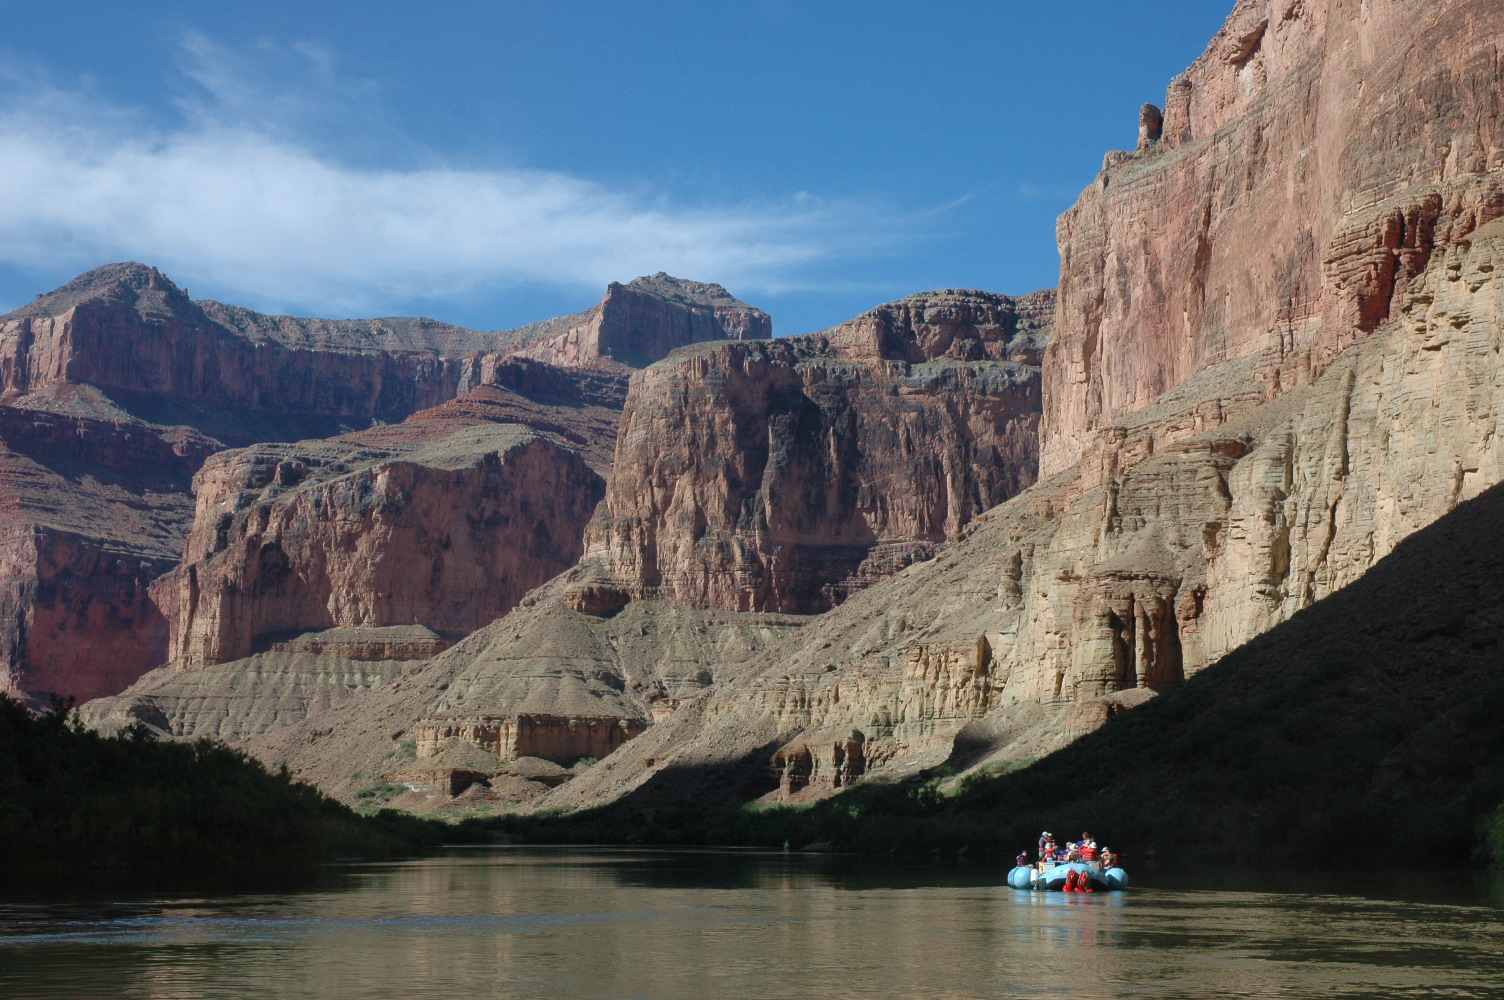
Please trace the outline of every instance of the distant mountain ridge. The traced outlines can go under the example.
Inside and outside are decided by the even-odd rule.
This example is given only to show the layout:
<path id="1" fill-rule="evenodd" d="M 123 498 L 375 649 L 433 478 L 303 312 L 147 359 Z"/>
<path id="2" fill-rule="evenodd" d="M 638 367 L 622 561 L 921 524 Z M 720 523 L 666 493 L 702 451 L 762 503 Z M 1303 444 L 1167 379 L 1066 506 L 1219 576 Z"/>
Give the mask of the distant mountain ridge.
<path id="1" fill-rule="evenodd" d="M 566 563 L 577 545 L 606 465 L 632 365 L 649 363 L 684 343 L 772 331 L 767 315 L 730 297 L 721 287 L 656 275 L 627 285 L 612 284 L 602 302 L 581 314 L 515 331 L 478 331 L 426 318 L 324 319 L 275 316 L 213 301 L 196 301 L 158 269 L 124 261 L 92 269 L 0 319 L 0 507 L 12 515 L 0 529 L 0 688 L 43 698 L 48 691 L 91 698 L 117 691 L 167 657 L 167 621 L 150 596 L 152 580 L 173 568 L 193 516 L 191 480 L 201 463 L 215 451 L 263 442 L 303 442 L 310 453 L 352 451 L 354 444 L 321 445 L 319 440 L 389 423 L 384 439 L 401 455 L 404 435 L 425 438 L 450 415 L 477 425 L 516 422 L 542 435 L 519 470 L 557 464 L 570 497 L 554 498 L 563 520 L 533 514 L 525 491 L 514 498 L 518 516 L 498 512 L 474 538 L 462 531 L 468 551 L 504 542 L 505 533 L 546 522 Z M 445 470 L 455 491 L 502 489 L 487 455 L 506 466 L 518 449 L 468 444 L 463 471 Z M 517 583 L 490 598 L 501 608 L 521 594 Z M 519 565 L 506 570 L 524 582 L 537 570 Z M 420 411 L 439 417 L 406 425 Z M 544 334 L 563 329 L 565 344 Z"/>

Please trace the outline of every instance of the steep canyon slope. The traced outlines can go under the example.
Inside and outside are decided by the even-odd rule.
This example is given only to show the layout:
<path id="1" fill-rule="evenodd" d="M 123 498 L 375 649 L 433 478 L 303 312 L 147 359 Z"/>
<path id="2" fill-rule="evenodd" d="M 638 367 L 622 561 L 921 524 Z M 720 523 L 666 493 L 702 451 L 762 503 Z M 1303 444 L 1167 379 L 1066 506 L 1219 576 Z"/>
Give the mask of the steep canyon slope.
<path id="1" fill-rule="evenodd" d="M 764 648 L 705 663 L 710 684 L 655 700 L 627 699 L 646 731 L 541 801 L 547 806 L 825 794 L 870 774 L 905 774 L 932 764 L 1003 765 L 1038 757 L 1183 680 L 1362 575 L 1406 537 L 1504 478 L 1499 432 L 1504 313 L 1497 274 L 1503 263 L 1504 149 L 1504 10 L 1472 0 L 1242 0 L 1203 58 L 1172 85 L 1165 113 L 1146 108 L 1138 151 L 1108 156 L 1102 175 L 1061 222 L 1062 276 L 1056 331 L 1044 358 L 1043 481 L 953 533 L 954 543 L 795 628 L 778 628 Z M 618 456 L 637 453 L 636 474 L 615 476 L 583 565 L 409 678 L 344 737 L 329 720 L 265 744 L 264 752 L 333 781 L 336 761 L 379 764 L 404 732 L 507 714 L 518 691 L 565 672 L 612 690 L 606 701 L 646 689 L 658 649 L 644 620 L 688 622 L 686 606 L 753 615 L 784 588 L 812 611 L 837 600 L 802 584 L 795 557 L 814 562 L 795 521 L 782 530 L 762 470 L 719 461 L 709 440 L 682 454 L 649 446 L 688 425 L 745 446 L 773 423 L 763 386 L 822 386 L 805 360 L 734 346 L 695 349 L 640 376 L 642 398 L 660 397 L 626 422 Z M 818 420 L 809 474 L 839 485 L 841 434 Z M 567 661 L 574 641 L 602 650 L 603 673 Z M 892 525 L 934 524 L 933 509 L 900 510 Z"/>
<path id="2" fill-rule="evenodd" d="M 1236 405 L 1250 365 L 1229 361 L 1196 382 L 1217 401 L 1222 419 L 1197 433 L 1184 433 L 1184 400 L 1162 399 L 1123 431 L 1123 447 L 1148 456 L 1124 469 L 1110 453 L 1091 468 L 1054 476 L 974 522 L 964 539 L 937 557 L 851 598 L 747 665 L 739 682 L 712 689 L 546 800 L 549 806 L 585 806 L 632 793 L 635 800 L 756 797 L 772 791 L 828 793 L 868 773 L 904 774 L 924 766 L 1005 764 L 1037 758 L 1203 669 L 1272 627 L 1360 578 L 1402 540 L 1504 478 L 1500 426 L 1504 416 L 1504 221 L 1496 221 L 1448 247 L 1410 287 L 1402 313 L 1369 338 L 1337 357 L 1322 375 L 1266 404 Z M 1369 628 L 1359 615 L 1347 627 Z"/>
<path id="3" fill-rule="evenodd" d="M 0 496 L 11 510 L 0 545 L 0 686 L 41 698 L 51 691 L 87 699 L 115 692 L 167 657 L 168 621 L 148 595 L 151 580 L 174 567 L 194 516 L 189 483 L 201 463 L 216 451 L 260 441 L 298 441 L 398 421 L 469 392 L 493 423 L 505 411 L 602 471 L 607 464 L 629 367 L 594 350 L 598 342 L 648 360 L 687 337 L 732 335 L 767 323 L 766 316 L 715 287 L 659 276 L 615 286 L 591 313 L 600 336 L 572 359 L 593 372 L 567 370 L 522 356 L 538 337 L 528 330 L 488 334 L 423 319 L 324 320 L 265 315 L 209 301 L 195 301 L 158 271 L 137 263 L 99 267 L 0 320 Z M 671 324 L 671 336 L 653 325 Z"/>
<path id="4" fill-rule="evenodd" d="M 889 303 L 823 333 L 772 341 L 712 344 L 677 353 L 637 375 L 625 413 L 606 505 L 591 530 L 590 551 L 603 559 L 608 580 L 634 599 L 666 597 L 688 606 L 807 614 L 828 610 L 853 591 L 931 554 L 976 516 L 1030 485 L 1037 462 L 1039 364 L 1053 316 L 1053 292 L 1015 298 L 983 292 L 946 290 Z"/>
<path id="5" fill-rule="evenodd" d="M 568 762 L 615 748 L 714 684 L 734 684 L 755 660 L 808 618 L 958 538 L 971 518 L 1028 485 L 1036 459 L 1039 365 L 1054 301 L 1050 292 L 1019 298 L 950 289 L 892 302 L 824 333 L 780 340 L 712 343 L 681 350 L 633 377 L 605 500 L 593 520 L 584 562 L 526 599 L 523 606 L 416 671 L 353 704 L 338 727 L 316 714 L 300 728 L 254 735 L 254 745 L 269 757 L 305 760 L 308 774 L 343 782 L 351 771 L 382 773 L 403 764 L 392 752 L 392 731 L 408 732 L 425 755 L 452 739 L 469 739 L 502 756 L 519 752 Z M 140 685 L 130 693 L 162 706 L 161 693 Z"/>
<path id="6" fill-rule="evenodd" d="M 1094 434 L 1200 371 L 1225 360 L 1262 356 L 1257 378 L 1272 395 L 1321 372 L 1336 353 L 1370 333 L 1403 306 L 1410 279 L 1425 269 L 1433 254 L 1504 210 L 1504 84 L 1498 6 L 1478 0 L 1239 0 L 1226 25 L 1197 62 L 1170 84 L 1163 115 L 1146 114 L 1138 149 L 1108 155 L 1098 181 L 1059 222 L 1062 269 L 1058 331 L 1046 364 L 1042 475 L 1058 474 L 1081 458 Z"/>

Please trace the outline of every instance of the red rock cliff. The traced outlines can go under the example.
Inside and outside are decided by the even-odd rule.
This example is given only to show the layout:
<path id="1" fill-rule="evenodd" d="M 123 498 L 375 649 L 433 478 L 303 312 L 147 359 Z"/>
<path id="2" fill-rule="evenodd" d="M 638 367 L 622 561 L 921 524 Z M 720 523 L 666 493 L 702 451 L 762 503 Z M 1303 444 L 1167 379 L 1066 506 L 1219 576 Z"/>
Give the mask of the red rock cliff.
<path id="1" fill-rule="evenodd" d="M 1433 253 L 1504 211 L 1504 187 L 1495 171 L 1504 164 L 1504 66 L 1494 5 L 1477 0 L 1242 0 L 1202 57 L 1170 86 L 1163 114 L 1147 107 L 1136 152 L 1109 154 L 1099 179 L 1059 221 L 1062 272 L 1057 330 L 1045 365 L 1042 472 L 1046 477 L 1076 462 L 1096 428 L 1141 407 L 1210 364 L 1269 351 L 1258 380 L 1271 396 L 1312 378 L 1339 351 L 1371 333 L 1403 303 L 1408 281 L 1424 270 Z"/>
<path id="2" fill-rule="evenodd" d="M 41 697 L 50 690 L 89 699 L 118 689 L 167 658 L 167 623 L 147 598 L 147 583 L 175 563 L 192 517 L 191 476 L 206 456 L 226 446 L 321 437 L 393 421 L 468 393 L 448 414 L 466 411 L 478 421 L 524 423 L 603 473 L 608 467 L 630 362 L 648 361 L 689 340 L 756 330 L 758 313 L 712 286 L 661 277 L 614 287 L 590 314 L 597 317 L 595 353 L 557 359 L 585 366 L 574 371 L 513 354 L 549 323 L 509 333 L 485 333 L 423 319 L 329 320 L 271 316 L 213 302 L 196 302 L 159 272 L 139 264 L 115 264 L 92 271 L 0 320 L 0 501 L 11 511 L 0 547 L 0 685 Z"/>
<path id="3" fill-rule="evenodd" d="M 640 277 L 625 285 L 612 282 L 601 302 L 587 312 L 535 324 L 503 335 L 519 346 L 510 347 L 508 352 L 570 367 L 601 367 L 616 364 L 638 369 L 667 356 L 674 349 L 705 341 L 763 339 L 773 336 L 769 315 L 733 297 L 720 285 L 678 279 L 661 272 L 647 277 Z"/>
<path id="4" fill-rule="evenodd" d="M 130 423 L 0 406 L 0 689 L 42 697 L 53 692 L 85 699 L 118 690 L 160 660 L 168 625 L 147 594 L 150 580 L 171 568 L 192 511 L 187 489 L 193 470 L 217 444 L 183 431 L 167 436 Z"/>
<path id="5" fill-rule="evenodd" d="M 0 389 L 11 396 L 31 394 L 51 385 L 84 383 L 97 387 L 149 420 L 161 416 L 174 399 L 268 414 L 295 414 L 305 419 L 304 433 L 339 424 L 317 422 L 318 417 L 362 426 L 374 418 L 393 421 L 457 395 L 467 366 L 466 356 L 495 343 L 495 336 L 424 320 L 308 321 L 266 316 L 210 302 L 196 303 L 157 270 L 137 264 L 116 264 L 94 270 L 0 321 Z M 261 429 L 250 425 L 224 434 L 231 441 L 256 440 Z M 172 414 L 183 422 L 198 423 L 190 411 Z"/>
<path id="6" fill-rule="evenodd" d="M 606 503 L 591 531 L 591 549 L 604 557 L 607 574 L 633 597 L 669 596 L 693 606 L 806 613 L 829 609 L 849 592 L 933 552 L 976 515 L 1015 494 L 1035 478 L 1039 358 L 1047 332 L 1051 292 L 1016 300 L 988 293 L 947 291 L 920 295 L 884 306 L 826 333 L 781 340 L 710 345 L 683 351 L 633 377 Z"/>
<path id="7" fill-rule="evenodd" d="M 224 452 L 210 459 L 196 477 L 197 508 L 180 569 L 159 588 L 172 620 L 172 659 L 180 668 L 238 659 L 289 633 L 402 625 L 421 625 L 445 641 L 467 633 L 506 613 L 523 594 L 573 565 L 582 551 L 583 530 L 603 492 L 603 482 L 581 455 L 520 424 L 494 422 L 497 390 L 489 390 L 417 415 L 403 424 L 337 438 Z"/>

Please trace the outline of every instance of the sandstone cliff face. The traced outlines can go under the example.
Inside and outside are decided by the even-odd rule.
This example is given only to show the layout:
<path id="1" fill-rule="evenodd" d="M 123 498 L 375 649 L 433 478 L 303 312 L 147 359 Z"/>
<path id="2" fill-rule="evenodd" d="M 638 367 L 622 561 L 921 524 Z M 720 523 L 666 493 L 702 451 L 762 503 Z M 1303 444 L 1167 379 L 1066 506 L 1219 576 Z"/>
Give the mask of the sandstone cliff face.
<path id="1" fill-rule="evenodd" d="M 1504 278 L 1504 220 L 1455 241 L 1410 288 L 1399 317 L 1333 361 L 1321 376 L 1271 402 L 1240 405 L 1236 391 L 1220 400 L 1223 420 L 1206 422 L 1207 397 L 1166 398 L 1118 431 L 1123 450 L 1142 454 L 1126 467 L 1093 467 L 1053 477 L 982 517 L 945 553 L 859 595 L 764 653 L 756 676 L 715 688 L 543 803 L 547 806 L 595 804 L 628 793 L 670 796 L 833 790 L 873 770 L 900 773 L 948 760 L 961 766 L 1038 757 L 1183 679 L 1358 578 L 1406 537 L 1504 478 L 1504 450 L 1497 431 L 1504 408 Z M 1204 391 L 1241 385 L 1263 359 L 1226 362 L 1195 384 Z M 703 781 L 704 761 L 723 762 L 715 787 Z M 1185 433 L 1199 413 L 1205 429 Z"/>
<path id="2" fill-rule="evenodd" d="M 904 495 L 870 467 L 848 463 L 839 446 L 871 418 L 859 388 L 885 384 L 902 401 L 905 376 L 924 366 L 999 364 L 985 337 L 913 332 L 891 348 L 888 318 L 850 324 L 843 334 L 770 345 L 721 344 L 683 352 L 636 377 L 618 451 L 618 471 L 585 562 L 505 617 L 378 693 L 354 719 L 323 712 L 261 745 L 261 751 L 336 787 L 352 761 L 375 764 L 393 752 L 394 733 L 477 734 L 481 723 L 531 712 L 653 723 L 599 764 L 540 800 L 543 807 L 825 794 L 875 773 L 893 775 L 948 761 L 961 768 L 1035 758 L 1147 700 L 1361 575 L 1403 538 L 1504 477 L 1500 435 L 1504 244 L 1500 126 L 1500 11 L 1468 0 L 1242 1 L 1206 56 L 1173 86 L 1167 108 L 1143 111 L 1138 152 L 1110 156 L 1102 178 L 1062 222 L 1063 275 L 1058 330 L 1045 358 L 1045 480 L 954 531 L 955 542 L 796 628 L 716 608 L 767 606 L 770 580 L 796 592 L 777 555 L 819 539 L 790 531 L 771 544 L 783 491 L 821 507 L 794 487 L 805 480 L 842 484 L 849 468 L 882 485 L 845 525 Z M 809 456 L 781 444 L 789 426 L 811 426 L 821 447 Z M 892 524 L 934 525 L 939 507 L 916 504 Z M 807 475 L 784 481 L 775 454 Z"/>
<path id="3" fill-rule="evenodd" d="M 732 297 L 722 286 L 679 279 L 661 273 L 638 278 L 626 285 L 612 282 L 601 302 L 589 311 L 536 324 L 505 334 L 509 353 L 568 367 L 598 368 L 624 365 L 631 368 L 643 368 L 678 348 L 706 341 L 772 338 L 772 321 L 765 313 Z"/>
<path id="4" fill-rule="evenodd" d="M 829 794 L 873 774 L 899 775 L 947 761 L 961 768 L 1038 758 L 1146 700 L 1364 574 L 1402 539 L 1504 477 L 1498 425 L 1504 408 L 1504 284 L 1504 221 L 1455 241 L 1411 287 L 1400 316 L 1336 359 L 1321 376 L 1271 401 L 1247 386 L 1265 358 L 1239 359 L 1215 366 L 1112 429 L 1118 446 L 1092 452 L 1093 465 L 1051 478 L 977 519 L 943 552 L 859 593 L 821 617 L 771 624 L 750 613 L 699 612 L 662 600 L 609 606 L 584 598 L 601 571 L 599 554 L 532 596 L 529 602 L 350 712 L 324 713 L 257 744 L 259 751 L 337 789 L 352 761 L 375 767 L 394 752 L 394 732 L 466 737 L 529 712 L 652 725 L 588 771 L 535 803 L 541 808 L 592 806 L 629 797 L 635 803 Z M 713 627 L 694 616 L 721 615 Z"/>
<path id="5" fill-rule="evenodd" d="M 947 291 L 924 294 L 884 306 L 826 333 L 773 341 L 708 345 L 680 352 L 633 378 L 606 503 L 591 532 L 590 551 L 601 554 L 610 583 L 634 598 L 670 597 L 692 606 L 805 613 L 824 611 L 855 590 L 935 551 L 976 515 L 1017 493 L 1034 479 L 1039 361 L 1053 298 L 1048 292 L 1018 300 L 988 293 Z"/>
<path id="6" fill-rule="evenodd" d="M 598 351 L 599 347 L 638 363 L 698 337 L 722 337 L 757 328 L 759 313 L 715 287 L 660 276 L 613 288 L 596 308 L 596 340 L 570 361 L 586 368 L 568 370 L 511 353 L 533 342 L 525 332 L 483 333 L 424 319 L 326 320 L 271 316 L 213 302 L 196 302 L 159 272 L 138 264 L 118 264 L 90 272 L 0 320 L 0 440 L 7 454 L 0 470 L 0 497 L 13 509 L 0 558 L 0 670 L 6 690 L 94 697 L 117 690 L 168 657 L 166 622 L 146 594 L 150 580 L 172 567 L 192 517 L 189 480 L 205 457 L 229 445 L 319 437 L 393 421 L 464 395 L 445 412 L 484 423 L 521 422 L 606 472 L 630 369 Z M 413 433 L 370 429 L 373 444 Z M 590 494 L 566 497 L 564 518 Z"/>
<path id="7" fill-rule="evenodd" d="M 1109 154 L 1098 181 L 1059 222 L 1062 271 L 1058 327 L 1045 368 L 1042 475 L 1052 475 L 1077 462 L 1095 430 L 1146 404 L 1199 371 L 1229 359 L 1263 356 L 1257 378 L 1273 394 L 1312 378 L 1342 349 L 1368 335 L 1403 305 L 1409 280 L 1425 269 L 1432 255 L 1504 210 L 1504 57 L 1497 46 L 1498 10 L 1477 0 L 1242 0 L 1201 59 L 1170 85 L 1162 123 L 1147 114 L 1137 152 Z"/>
<path id="8" fill-rule="evenodd" d="M 160 660 L 167 633 L 166 620 L 148 598 L 149 582 L 176 563 L 176 548 L 192 514 L 187 488 L 193 470 L 217 444 L 186 432 L 165 435 L 129 422 L 0 407 L 0 688 L 44 699 L 49 691 L 85 699 L 117 690 Z"/>
<path id="9" fill-rule="evenodd" d="M 474 630 L 509 610 L 522 594 L 570 567 L 581 554 L 583 528 L 600 498 L 604 485 L 581 456 L 518 424 L 486 422 L 470 404 L 427 411 L 403 425 L 322 441 L 260 446 L 214 455 L 195 478 L 197 509 L 180 570 L 162 590 L 173 621 L 171 657 L 180 668 L 238 659 L 279 633 L 337 628 L 421 625 L 450 640 Z"/>
<path id="10" fill-rule="evenodd" d="M 96 269 L 0 320 L 0 391 L 13 400 L 53 385 L 85 383 L 97 387 L 149 420 L 178 409 L 195 427 L 214 414 L 184 406 L 187 400 L 240 410 L 249 425 L 238 434 L 207 429 L 228 442 L 248 443 L 259 436 L 254 420 L 294 413 L 308 422 L 304 430 L 399 420 L 494 379 L 490 372 L 508 356 L 529 357 L 565 367 L 638 367 L 654 362 L 676 348 L 704 340 L 772 336 L 767 315 L 731 297 L 722 287 L 657 275 L 610 286 L 601 302 L 587 312 L 510 331 L 487 333 L 420 318 L 333 320 L 270 316 L 210 301 L 195 302 L 158 270 L 138 264 L 116 264 Z"/>
<path id="11" fill-rule="evenodd" d="M 297 321 L 287 317 L 270 317 L 213 303 L 196 303 L 161 273 L 139 264 L 118 264 L 94 270 L 0 321 L 0 390 L 23 396 L 57 383 L 87 383 L 117 397 L 124 406 L 140 408 L 142 417 L 151 421 L 169 412 L 174 399 L 269 414 L 296 414 L 309 419 L 303 433 L 337 427 L 333 420 L 361 426 L 375 419 L 396 420 L 458 394 L 467 355 L 495 344 L 495 336 L 421 320 L 363 321 Z M 211 427 L 210 432 L 234 444 L 256 439 L 254 426 L 239 434 L 227 427 Z"/>

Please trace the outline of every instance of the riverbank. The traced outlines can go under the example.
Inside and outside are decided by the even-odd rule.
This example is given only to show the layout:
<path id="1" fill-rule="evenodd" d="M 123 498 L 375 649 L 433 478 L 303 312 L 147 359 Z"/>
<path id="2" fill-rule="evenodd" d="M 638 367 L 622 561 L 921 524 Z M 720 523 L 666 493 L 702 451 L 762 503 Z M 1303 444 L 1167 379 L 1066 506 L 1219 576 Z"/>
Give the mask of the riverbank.
<path id="1" fill-rule="evenodd" d="M 393 813 L 362 817 L 315 789 L 219 743 L 156 741 L 140 726 L 108 738 L 77 725 L 67 704 L 36 715 L 12 698 L 0 696 L 0 869 L 11 875 L 83 866 L 106 869 L 158 865 L 176 867 L 205 866 L 228 872 L 321 861 L 343 856 L 390 857 L 442 842 L 439 824 Z"/>
<path id="2" fill-rule="evenodd" d="M 884 853 L 969 852 L 1010 857 L 1033 844 L 1042 828 L 1066 835 L 1089 829 L 1127 858 L 1195 856 L 1245 865 L 1330 859 L 1334 864 L 1395 866 L 1504 863 L 1504 567 L 1488 555 L 1504 546 L 1504 488 L 1494 488 L 1411 536 L 1362 577 L 1201 671 L 1049 757 L 1015 771 L 980 769 L 957 781 L 946 767 L 895 785 L 870 778 L 830 799 L 803 808 L 761 807 L 731 802 L 676 802 L 650 782 L 610 807 L 572 814 L 495 820 L 493 828 L 530 841 L 774 846 L 828 843 L 839 849 Z"/>

